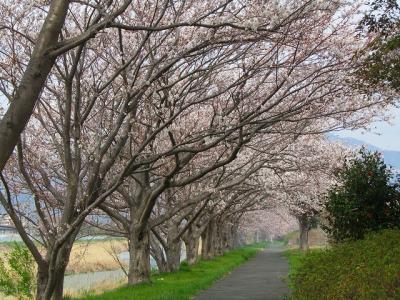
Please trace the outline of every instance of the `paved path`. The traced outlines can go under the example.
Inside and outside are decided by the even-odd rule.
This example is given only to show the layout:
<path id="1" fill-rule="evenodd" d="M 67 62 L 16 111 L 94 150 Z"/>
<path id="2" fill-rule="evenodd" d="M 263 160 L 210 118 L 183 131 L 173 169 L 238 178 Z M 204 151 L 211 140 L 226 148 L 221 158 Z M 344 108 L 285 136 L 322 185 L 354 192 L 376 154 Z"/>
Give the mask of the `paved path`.
<path id="1" fill-rule="evenodd" d="M 289 291 L 287 286 L 282 279 L 288 275 L 288 264 L 280 249 L 267 249 L 259 253 L 255 257 L 236 269 L 228 276 L 216 282 L 213 287 L 200 293 L 195 299 L 198 300 L 282 300 Z"/>

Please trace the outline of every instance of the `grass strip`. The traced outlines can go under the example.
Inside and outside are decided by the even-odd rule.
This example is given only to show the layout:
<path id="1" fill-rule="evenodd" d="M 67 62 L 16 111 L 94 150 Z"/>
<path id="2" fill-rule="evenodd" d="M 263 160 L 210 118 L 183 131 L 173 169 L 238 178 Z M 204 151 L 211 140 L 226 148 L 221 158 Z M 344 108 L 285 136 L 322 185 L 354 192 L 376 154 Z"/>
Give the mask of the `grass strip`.
<path id="1" fill-rule="evenodd" d="M 285 257 L 288 259 L 289 267 L 289 278 L 294 275 L 299 268 L 300 268 L 302 259 L 305 255 L 305 252 L 297 249 L 289 249 L 284 252 Z"/>

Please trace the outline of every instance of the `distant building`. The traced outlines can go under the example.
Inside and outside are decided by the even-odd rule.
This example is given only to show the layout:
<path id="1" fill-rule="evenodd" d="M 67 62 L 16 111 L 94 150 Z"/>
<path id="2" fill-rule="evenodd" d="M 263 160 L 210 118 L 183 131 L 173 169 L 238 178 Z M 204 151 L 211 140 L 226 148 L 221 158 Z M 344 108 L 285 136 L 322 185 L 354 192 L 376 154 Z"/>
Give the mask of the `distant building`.
<path id="1" fill-rule="evenodd" d="M 9 237 L 18 236 L 18 233 L 10 217 L 6 214 L 2 214 L 1 216 L 0 214 L 0 239 L 8 238 Z"/>
<path id="2" fill-rule="evenodd" d="M 4 225 L 5 226 L 13 226 L 13 223 L 11 217 L 7 214 L 0 214 L 0 226 Z"/>
<path id="3" fill-rule="evenodd" d="M 0 225 L 0 237 L 14 235 L 18 235 L 18 233 L 15 227 L 12 226 Z"/>

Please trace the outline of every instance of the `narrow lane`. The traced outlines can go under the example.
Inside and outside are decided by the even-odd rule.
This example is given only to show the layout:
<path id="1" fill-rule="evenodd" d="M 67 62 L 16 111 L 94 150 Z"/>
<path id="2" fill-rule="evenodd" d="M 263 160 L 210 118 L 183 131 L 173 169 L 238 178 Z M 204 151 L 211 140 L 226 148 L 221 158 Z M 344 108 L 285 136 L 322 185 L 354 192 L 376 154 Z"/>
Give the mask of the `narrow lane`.
<path id="1" fill-rule="evenodd" d="M 257 254 L 255 257 L 236 269 L 230 274 L 224 278 L 218 281 L 210 288 L 200 293 L 195 299 L 198 300 L 282 300 L 289 292 L 287 285 L 283 279 L 288 275 L 288 264 L 281 249 L 267 249 Z"/>

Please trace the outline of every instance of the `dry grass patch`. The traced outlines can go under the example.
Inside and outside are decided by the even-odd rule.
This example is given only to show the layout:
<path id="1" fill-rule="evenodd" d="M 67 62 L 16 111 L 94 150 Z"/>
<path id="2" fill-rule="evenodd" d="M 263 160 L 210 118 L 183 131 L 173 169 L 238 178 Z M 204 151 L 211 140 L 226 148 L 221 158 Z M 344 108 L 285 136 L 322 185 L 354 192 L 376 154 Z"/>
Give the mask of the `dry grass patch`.
<path id="1" fill-rule="evenodd" d="M 70 261 L 67 268 L 67 273 L 69 274 L 113 270 L 121 268 L 117 259 L 117 255 L 122 252 L 127 251 L 127 242 L 124 240 L 92 240 L 90 241 L 81 241 L 74 244 L 71 255 Z"/>
<path id="2" fill-rule="evenodd" d="M 4 258 L 7 253 L 10 252 L 11 248 L 11 243 L 6 242 L 8 243 L 1 242 L 0 245 L 0 257 L 3 258 Z"/>

